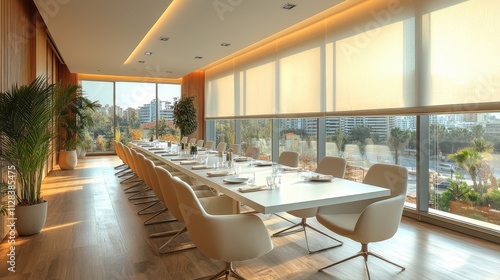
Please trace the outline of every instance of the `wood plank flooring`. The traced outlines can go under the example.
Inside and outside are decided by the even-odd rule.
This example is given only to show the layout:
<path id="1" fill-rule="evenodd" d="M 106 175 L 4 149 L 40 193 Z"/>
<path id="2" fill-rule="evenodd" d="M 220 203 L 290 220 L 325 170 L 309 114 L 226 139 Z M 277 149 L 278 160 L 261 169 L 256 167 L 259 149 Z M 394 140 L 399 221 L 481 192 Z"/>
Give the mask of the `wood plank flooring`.
<path id="1" fill-rule="evenodd" d="M 139 216 L 135 213 L 144 205 L 135 205 L 129 201 L 123 189 L 131 184 L 120 184 L 120 179 L 115 176 L 113 167 L 120 163 L 116 156 L 98 156 L 82 159 L 76 170 L 68 171 L 55 170 L 44 180 L 43 197 L 50 203 L 46 225 L 39 235 L 15 238 L 16 265 L 15 272 L 8 271 L 7 254 L 10 246 L 5 239 L 0 245 L 0 279 L 205 279 L 223 269 L 224 263 L 206 257 L 196 249 L 167 255 L 158 255 L 157 250 L 169 237 L 151 239 L 148 234 L 180 228 L 177 222 L 144 226 L 143 221 L 149 216 Z M 370 249 L 406 267 L 404 272 L 375 258 L 368 259 L 372 279 L 500 279 L 500 245 L 471 237 L 407 218 L 403 218 L 399 231 L 391 240 L 370 244 Z M 311 255 L 306 252 L 304 233 L 296 233 L 272 239 L 275 247 L 269 254 L 257 259 L 234 263 L 240 274 L 249 279 L 366 279 L 362 259 L 358 258 L 321 272 L 316 270 L 359 251 L 359 244 L 339 236 L 345 243 L 341 247 Z M 290 224 L 275 215 L 259 215 L 268 227 L 270 234 Z M 312 249 L 332 244 L 322 236 L 309 231 L 309 238 Z M 189 241 L 189 234 L 184 234 L 180 241 Z M 169 218 L 168 214 L 163 214 L 160 218 Z M 310 222 L 322 228 L 316 221 Z"/>

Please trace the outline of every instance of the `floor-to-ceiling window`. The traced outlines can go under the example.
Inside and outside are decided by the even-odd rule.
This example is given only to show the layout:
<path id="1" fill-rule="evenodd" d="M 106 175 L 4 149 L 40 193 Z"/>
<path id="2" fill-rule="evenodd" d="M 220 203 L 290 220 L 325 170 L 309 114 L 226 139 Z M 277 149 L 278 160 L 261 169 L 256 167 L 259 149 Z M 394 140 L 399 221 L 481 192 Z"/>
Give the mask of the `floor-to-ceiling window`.
<path id="1" fill-rule="evenodd" d="M 112 139 L 126 143 L 131 140 L 150 139 L 178 140 L 179 132 L 173 125 L 173 106 L 175 99 L 180 97 L 181 86 L 177 84 L 168 84 L 147 82 L 91 81 L 85 80 L 81 82 L 84 96 L 93 101 L 99 101 L 103 108 L 93 113 L 94 126 L 90 128 L 88 135 L 92 143 L 89 152 L 113 152 Z"/>

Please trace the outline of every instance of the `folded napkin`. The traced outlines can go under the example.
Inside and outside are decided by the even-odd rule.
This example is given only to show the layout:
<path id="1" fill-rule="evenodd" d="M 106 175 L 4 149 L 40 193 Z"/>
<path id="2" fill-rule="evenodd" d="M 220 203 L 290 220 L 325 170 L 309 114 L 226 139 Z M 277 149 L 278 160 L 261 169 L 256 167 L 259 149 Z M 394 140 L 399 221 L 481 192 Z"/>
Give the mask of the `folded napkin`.
<path id="1" fill-rule="evenodd" d="M 301 170 L 301 167 L 286 167 L 286 166 L 282 168 L 282 171 L 296 171 Z"/>
<path id="2" fill-rule="evenodd" d="M 248 159 L 248 157 L 239 157 L 235 159 L 236 162 L 247 161 Z"/>
<path id="3" fill-rule="evenodd" d="M 189 165 L 198 163 L 197 161 L 193 160 L 184 160 L 179 162 L 181 163 L 179 164 L 184 165 Z"/>
<path id="4" fill-rule="evenodd" d="M 154 147 L 152 145 L 148 144 L 140 144 L 137 146 L 144 147 L 146 148 L 147 147 Z"/>
<path id="5" fill-rule="evenodd" d="M 198 148 L 198 151 L 206 151 L 206 148 Z"/>
<path id="6" fill-rule="evenodd" d="M 163 153 L 165 154 L 161 154 L 161 156 L 177 156 L 180 154 L 176 153 Z"/>
<path id="7" fill-rule="evenodd" d="M 255 163 L 255 166 L 272 166 L 273 163 L 271 162 L 259 162 Z"/>
<path id="8" fill-rule="evenodd" d="M 213 172 L 207 172 L 207 175 L 210 177 L 225 176 L 228 174 L 228 171 L 215 171 Z"/>
<path id="9" fill-rule="evenodd" d="M 209 154 L 218 154 L 218 151 L 208 151 Z"/>
<path id="10" fill-rule="evenodd" d="M 150 151 L 154 151 L 165 150 L 163 148 L 155 147 L 147 149 Z"/>
<path id="11" fill-rule="evenodd" d="M 270 189 L 266 186 L 244 186 L 246 187 L 242 187 L 238 188 L 238 191 L 243 193 L 250 192 L 254 192 L 259 191 L 268 190 Z"/>
<path id="12" fill-rule="evenodd" d="M 171 161 L 181 161 L 188 160 L 188 158 L 184 157 L 178 157 L 176 158 L 171 158 Z"/>
<path id="13" fill-rule="evenodd" d="M 334 177 L 331 175 L 314 175 L 309 178 L 310 181 L 331 181 Z"/>
<path id="14" fill-rule="evenodd" d="M 161 149 L 160 149 L 156 151 L 153 152 L 157 154 L 164 153 L 165 153 L 165 150 Z M 152 148 L 151 150 L 153 150 Z"/>
<path id="15" fill-rule="evenodd" d="M 208 169 L 213 168 L 206 165 L 194 165 L 191 167 L 193 170 L 197 170 Z"/>

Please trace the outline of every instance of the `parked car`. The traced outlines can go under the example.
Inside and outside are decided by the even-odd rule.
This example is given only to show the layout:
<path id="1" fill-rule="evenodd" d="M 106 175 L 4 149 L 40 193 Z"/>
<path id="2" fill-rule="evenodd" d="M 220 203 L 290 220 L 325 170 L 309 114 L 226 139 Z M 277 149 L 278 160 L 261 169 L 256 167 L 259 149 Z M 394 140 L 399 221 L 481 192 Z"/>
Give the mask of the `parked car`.
<path id="1" fill-rule="evenodd" d="M 440 181 L 442 182 L 438 182 L 434 183 L 434 187 L 439 189 L 439 188 L 443 189 L 447 189 L 450 185 L 450 182 L 448 181 Z"/>

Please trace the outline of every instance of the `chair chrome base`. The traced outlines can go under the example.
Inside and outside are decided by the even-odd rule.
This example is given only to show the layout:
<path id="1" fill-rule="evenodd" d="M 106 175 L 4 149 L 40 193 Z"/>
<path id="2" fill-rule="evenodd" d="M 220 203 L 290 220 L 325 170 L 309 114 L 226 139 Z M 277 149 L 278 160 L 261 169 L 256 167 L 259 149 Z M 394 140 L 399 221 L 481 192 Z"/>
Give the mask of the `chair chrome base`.
<path id="1" fill-rule="evenodd" d="M 240 275 L 237 273 L 232 264 L 232 262 L 226 262 L 225 269 L 224 269 L 220 272 L 209 279 L 212 280 L 218 279 L 224 277 L 226 278 L 224 279 L 229 279 L 229 278 L 231 275 L 236 278 L 242 280 L 246 279 L 244 278 Z"/>
<path id="2" fill-rule="evenodd" d="M 197 247 L 192 243 L 183 243 L 176 246 L 168 247 L 167 246 L 177 237 L 181 234 L 185 232 L 187 232 L 187 228 L 184 226 L 183 228 L 177 231 L 176 232 L 174 236 L 172 237 L 157 250 L 159 250 L 159 254 L 165 254 L 183 251 L 188 249 L 192 249 Z M 166 248 L 168 248 L 168 250 L 164 251 L 162 250 Z M 169 234 L 173 232 L 168 232 Z"/>
<path id="3" fill-rule="evenodd" d="M 306 218 L 302 218 L 300 222 L 293 225 L 289 227 L 277 232 L 272 235 L 272 237 L 277 237 L 284 236 L 286 235 L 303 231 L 305 236 L 307 249 L 310 255 L 311 254 L 319 252 L 338 247 L 343 245 L 343 242 L 333 237 L 318 229 L 307 223 L 307 222 Z M 310 250 L 309 245 L 306 228 L 309 228 L 335 241 L 339 243 L 335 245 L 312 251 Z M 302 227 L 301 229 L 293 231 L 289 231 L 297 227 Z"/>
<path id="4" fill-rule="evenodd" d="M 393 262 L 388 260 L 385 258 L 377 254 L 368 251 L 368 244 L 361 244 L 362 246 L 361 250 L 355 255 L 352 256 L 344 259 L 322 268 L 318 270 L 320 272 L 326 269 L 336 265 L 355 258 L 361 256 L 364 258 L 364 263 L 368 278 L 369 279 L 370 279 L 370 275 L 367 263 L 368 257 L 370 255 L 375 257 L 388 263 L 400 268 L 402 272 L 406 268 Z"/>

